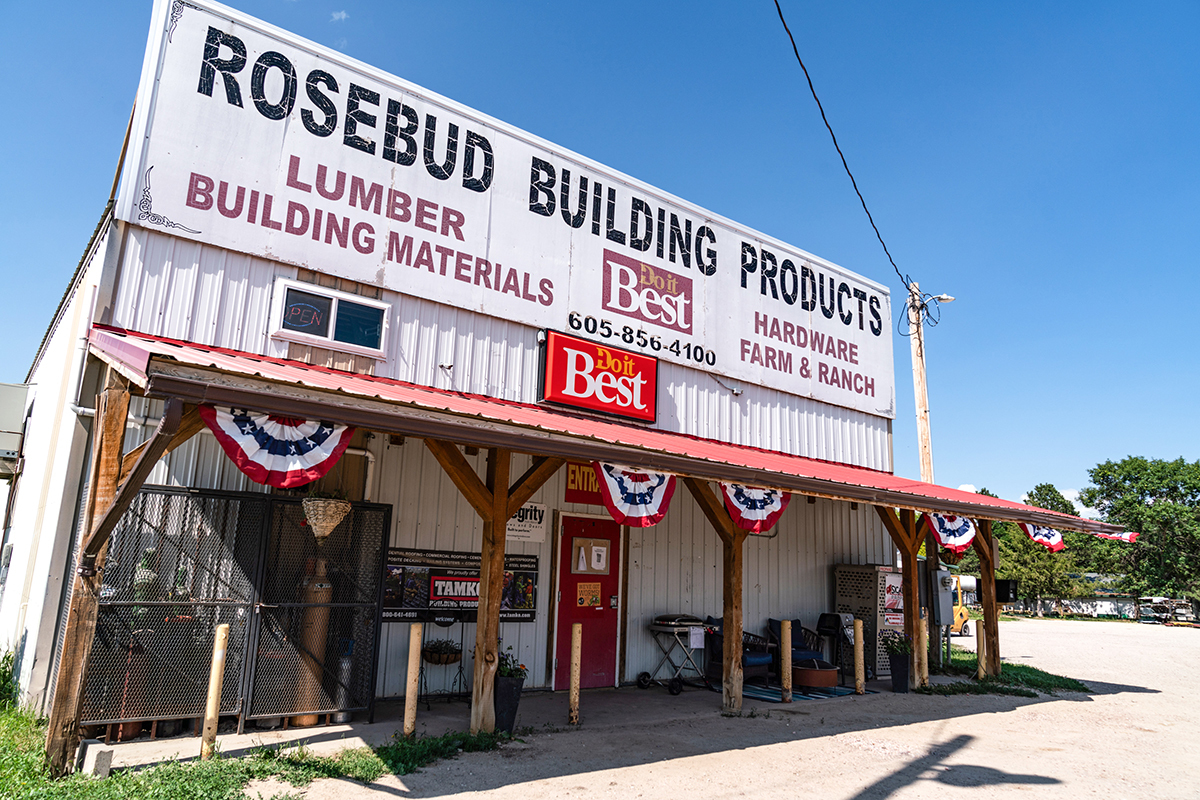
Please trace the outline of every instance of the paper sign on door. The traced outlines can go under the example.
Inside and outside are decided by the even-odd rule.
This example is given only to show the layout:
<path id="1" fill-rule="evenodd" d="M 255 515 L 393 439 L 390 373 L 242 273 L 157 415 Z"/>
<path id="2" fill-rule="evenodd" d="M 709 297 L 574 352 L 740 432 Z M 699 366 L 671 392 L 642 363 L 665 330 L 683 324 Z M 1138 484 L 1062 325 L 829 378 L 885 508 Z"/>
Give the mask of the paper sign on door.
<path id="1" fill-rule="evenodd" d="M 571 571 L 575 574 L 589 574 L 606 575 L 610 574 L 610 563 L 608 557 L 610 544 L 609 540 L 584 538 L 575 537 L 572 541 L 572 550 L 573 554 Z"/>
<path id="2" fill-rule="evenodd" d="M 581 607 L 600 607 L 601 603 L 601 584 L 598 582 L 584 583 L 582 582 L 577 585 L 577 605 Z"/>

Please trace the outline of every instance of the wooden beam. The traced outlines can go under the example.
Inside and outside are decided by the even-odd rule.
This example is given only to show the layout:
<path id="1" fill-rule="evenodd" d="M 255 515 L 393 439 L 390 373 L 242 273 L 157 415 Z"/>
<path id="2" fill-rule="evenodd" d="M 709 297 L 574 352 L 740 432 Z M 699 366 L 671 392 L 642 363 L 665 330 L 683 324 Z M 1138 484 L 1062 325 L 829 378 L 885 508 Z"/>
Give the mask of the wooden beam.
<path id="1" fill-rule="evenodd" d="M 504 519 L 511 519 L 532 496 L 551 477 L 566 463 L 566 459 L 540 456 L 534 458 L 530 468 L 509 488 L 509 498 L 507 515 Z"/>
<path id="2" fill-rule="evenodd" d="M 994 546 L 994 536 L 990 520 L 978 520 L 978 532 L 972 543 L 979 557 L 981 573 L 980 580 L 980 590 L 985 622 L 985 675 L 998 676 L 1001 670 L 998 629 L 999 613 L 995 584 L 996 564 Z"/>
<path id="3" fill-rule="evenodd" d="M 173 397 L 166 402 L 163 415 L 158 425 L 134 464 L 127 479 L 121 483 L 111 502 L 81 548 L 80 570 L 90 570 L 101 547 L 105 545 L 125 512 L 130 506 L 153 469 L 175 437 L 183 415 L 183 402 Z"/>
<path id="4" fill-rule="evenodd" d="M 490 733 L 495 731 L 494 682 L 499 664 L 499 615 L 503 586 L 506 526 L 509 503 L 509 476 L 511 464 L 511 452 L 505 449 L 493 448 L 488 450 L 486 490 L 490 493 L 492 502 L 489 517 L 484 520 L 479 590 L 470 730 L 474 734 L 482 731 Z"/>
<path id="5" fill-rule="evenodd" d="M 723 504 L 712 490 L 707 481 L 690 477 L 683 477 L 685 484 L 695 499 L 701 510 L 717 532 L 723 543 L 730 544 L 737 535 L 738 531 Z"/>
<path id="6" fill-rule="evenodd" d="M 74 578 L 72 597 L 65 628 L 56 689 L 51 702 L 46 743 L 46 762 L 52 777 L 65 775 L 72 763 L 79 741 L 79 716 L 81 711 L 87 666 L 96 630 L 99 594 L 103 580 L 100 572 L 107 554 L 107 541 L 103 541 L 96 555 L 93 568 L 86 574 L 77 573 Z M 105 387 L 97 397 L 93 431 L 92 461 L 89 498 L 84 521 L 84 530 L 90 530 L 94 519 L 110 506 L 117 492 L 130 395 L 128 380 L 110 368 L 107 372 Z"/>
<path id="7" fill-rule="evenodd" d="M 706 481 L 685 477 L 685 484 L 720 537 L 723 545 L 722 569 L 723 579 L 723 695 L 723 713 L 736 714 L 741 712 L 743 701 L 743 683 L 744 679 L 742 663 L 743 647 L 743 569 L 744 543 L 748 532 L 736 527 L 727 510 Z"/>
<path id="8" fill-rule="evenodd" d="M 454 443 L 436 439 L 424 439 L 425 444 L 465 498 L 473 507 L 486 524 L 492 519 L 493 509 L 493 493 L 485 486 L 469 463 Z"/>
<path id="9" fill-rule="evenodd" d="M 900 524 L 905 539 L 909 544 L 908 549 L 902 553 L 902 585 L 904 601 L 904 624 L 905 634 L 913 645 L 914 652 L 910 655 L 910 686 L 915 688 L 918 677 L 916 647 L 920 622 L 919 591 L 919 566 L 918 562 L 919 536 L 914 511 L 901 509 L 899 516 Z"/>
<path id="10" fill-rule="evenodd" d="M 894 510 L 888 507 L 876 505 L 874 507 L 897 549 L 906 554 L 911 550 L 911 544 Z"/>
<path id="11" fill-rule="evenodd" d="M 189 406 L 180 423 L 174 437 L 167 446 L 162 455 L 165 456 L 185 443 L 192 437 L 202 431 L 206 426 L 199 413 L 198 406 Z M 149 439 L 123 456 L 121 467 L 120 482 L 124 484 L 138 459 L 147 446 Z"/>

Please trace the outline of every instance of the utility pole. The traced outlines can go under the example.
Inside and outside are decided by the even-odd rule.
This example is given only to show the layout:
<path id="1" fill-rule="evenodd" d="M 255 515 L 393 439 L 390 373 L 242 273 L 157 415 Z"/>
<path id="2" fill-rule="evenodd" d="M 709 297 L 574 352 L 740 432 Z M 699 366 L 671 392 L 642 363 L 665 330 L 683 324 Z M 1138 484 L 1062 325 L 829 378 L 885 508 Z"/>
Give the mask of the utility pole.
<path id="1" fill-rule="evenodd" d="M 917 282 L 911 282 L 907 306 L 909 325 L 921 477 L 922 482 L 933 483 L 934 477 L 929 416 L 924 339 L 924 326 L 925 304 Z M 943 627 L 933 625 L 935 597 L 938 590 L 936 574 L 940 567 L 936 537 L 932 532 L 927 532 L 925 549 L 926 555 L 924 575 L 929 613 L 928 617 L 930 626 L 929 661 L 936 669 L 942 667 L 942 651 Z"/>

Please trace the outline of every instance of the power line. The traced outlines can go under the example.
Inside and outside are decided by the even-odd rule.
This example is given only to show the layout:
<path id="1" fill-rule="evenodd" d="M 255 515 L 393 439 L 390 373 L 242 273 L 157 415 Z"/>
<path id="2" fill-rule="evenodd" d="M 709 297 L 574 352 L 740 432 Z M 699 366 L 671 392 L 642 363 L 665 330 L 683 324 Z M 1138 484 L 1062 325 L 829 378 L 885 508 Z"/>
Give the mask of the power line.
<path id="1" fill-rule="evenodd" d="M 798 51 L 796 43 L 784 16 L 778 0 L 774 0 L 779 17 L 791 41 L 794 53 L 806 77 L 810 90 L 820 112 L 823 121 L 829 133 L 849 178 L 872 227 L 888 259 L 906 290 L 911 286 L 911 279 L 900 272 L 887 247 L 860 191 L 825 113 L 807 69 Z"/>

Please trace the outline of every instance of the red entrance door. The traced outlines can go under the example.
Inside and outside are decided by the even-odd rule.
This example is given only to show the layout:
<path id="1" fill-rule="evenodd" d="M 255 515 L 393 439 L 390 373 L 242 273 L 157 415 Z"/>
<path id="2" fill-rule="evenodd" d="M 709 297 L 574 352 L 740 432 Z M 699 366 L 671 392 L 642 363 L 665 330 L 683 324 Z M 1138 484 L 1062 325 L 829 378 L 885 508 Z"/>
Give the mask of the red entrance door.
<path id="1" fill-rule="evenodd" d="M 610 519 L 594 519 L 564 517 L 560 554 L 559 582 L 560 592 L 557 617 L 555 690 L 569 689 L 572 624 L 582 622 L 581 688 L 611 687 L 616 684 L 619 577 L 620 526 Z"/>

